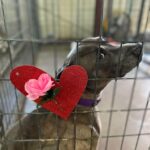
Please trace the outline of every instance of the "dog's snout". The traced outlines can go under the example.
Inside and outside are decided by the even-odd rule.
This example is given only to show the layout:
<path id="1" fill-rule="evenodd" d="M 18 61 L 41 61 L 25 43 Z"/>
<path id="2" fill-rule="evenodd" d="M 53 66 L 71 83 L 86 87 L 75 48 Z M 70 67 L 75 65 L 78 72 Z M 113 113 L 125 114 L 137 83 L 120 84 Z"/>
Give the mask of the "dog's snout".
<path id="1" fill-rule="evenodd" d="M 143 44 L 140 42 L 137 43 L 137 48 L 141 50 L 142 50 Z"/>
<path id="2" fill-rule="evenodd" d="M 137 57 L 139 57 L 140 56 L 142 52 L 142 48 L 143 44 L 140 42 L 136 43 L 131 43 L 127 44 L 128 50 L 130 50 L 131 54 L 132 54 Z"/>
<path id="3" fill-rule="evenodd" d="M 138 42 L 133 50 L 133 52 L 136 56 L 140 56 L 142 51 L 143 44 L 140 42 Z"/>

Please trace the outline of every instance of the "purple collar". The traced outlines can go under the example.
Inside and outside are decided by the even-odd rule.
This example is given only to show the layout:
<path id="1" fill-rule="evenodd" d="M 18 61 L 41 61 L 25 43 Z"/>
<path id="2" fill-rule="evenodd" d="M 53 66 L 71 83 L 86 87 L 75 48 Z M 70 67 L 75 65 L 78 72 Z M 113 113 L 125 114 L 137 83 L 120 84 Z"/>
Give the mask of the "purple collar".
<path id="1" fill-rule="evenodd" d="M 81 98 L 79 101 L 78 105 L 80 105 L 88 107 L 92 107 L 96 105 L 100 102 L 100 100 L 88 99 Z"/>

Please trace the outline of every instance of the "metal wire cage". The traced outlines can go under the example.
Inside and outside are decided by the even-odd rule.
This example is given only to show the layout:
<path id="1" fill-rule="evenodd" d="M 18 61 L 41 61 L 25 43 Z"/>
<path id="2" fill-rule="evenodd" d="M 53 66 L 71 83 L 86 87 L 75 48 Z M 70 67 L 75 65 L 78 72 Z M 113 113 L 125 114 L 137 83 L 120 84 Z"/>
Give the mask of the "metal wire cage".
<path id="1" fill-rule="evenodd" d="M 110 37 L 117 41 L 125 42 L 133 42 L 142 41 L 143 43 L 144 54 L 142 62 L 138 67 L 124 77 L 122 78 L 114 78 L 103 91 L 102 100 L 99 105 L 98 113 L 100 113 L 103 128 L 98 150 L 118 150 L 142 150 L 148 150 L 150 147 L 150 125 L 149 121 L 150 115 L 150 103 L 149 105 L 150 97 L 150 82 L 149 75 L 150 77 L 149 67 L 150 63 L 149 48 L 149 36 L 150 23 L 149 19 L 150 9 L 150 4 L 148 0 L 140 0 L 136 1 L 128 0 L 110 0 L 105 1 L 101 0 L 96 0 L 92 1 L 88 0 L 70 0 L 28 0 L 24 1 L 20 0 L 0 0 L 0 84 L 0 134 L 1 138 L 0 143 L 2 143 L 8 129 L 17 121 L 19 121 L 21 127 L 22 118 L 32 112 L 32 110 L 36 109 L 36 105 L 31 102 L 27 102 L 25 97 L 14 88 L 10 81 L 9 76 L 11 70 L 16 66 L 27 64 L 35 65 L 55 76 L 58 69 L 63 64 L 64 60 L 68 53 L 72 42 L 76 41 L 77 48 L 82 38 L 91 36 Z M 78 150 L 76 146 L 76 123 L 76 113 L 73 113 L 74 117 L 74 127 L 72 132 L 74 140 L 74 149 Z M 90 147 L 91 150 L 93 146 L 92 137 L 92 132 L 91 130 Z M 126 22 L 121 22 L 119 18 L 123 13 L 126 17 L 122 19 Z M 49 140 L 55 140 L 59 146 L 59 137 L 57 132 L 57 138 Z M 22 139 L 20 140 L 15 140 L 12 142 L 24 142 L 28 139 Z M 48 139 L 41 139 L 39 134 L 39 138 L 37 141 L 47 141 Z M 44 149 L 39 142 L 39 149 Z M 36 141 L 36 139 L 32 138 L 29 142 Z M 67 136 L 64 140 L 70 140 Z M 101 45 L 102 41 L 100 39 L 99 44 Z M 22 149 L 26 149 L 22 144 Z M 93 98 L 97 97 L 94 93 Z M 60 149 L 58 145 L 56 149 Z M 79 61 L 77 57 L 77 62 Z"/>

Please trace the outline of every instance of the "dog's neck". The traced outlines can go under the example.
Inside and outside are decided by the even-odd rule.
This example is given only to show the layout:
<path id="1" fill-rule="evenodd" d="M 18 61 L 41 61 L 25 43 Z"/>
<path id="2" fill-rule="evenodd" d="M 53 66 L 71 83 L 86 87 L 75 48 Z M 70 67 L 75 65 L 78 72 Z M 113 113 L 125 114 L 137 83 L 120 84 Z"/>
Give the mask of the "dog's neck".
<path id="1" fill-rule="evenodd" d="M 101 99 L 100 94 L 101 96 L 100 92 L 97 96 L 97 94 L 93 92 L 89 92 L 87 89 L 83 94 L 81 98 L 80 99 L 79 104 L 78 102 L 78 107 L 81 107 L 85 108 L 85 107 L 89 108 L 93 108 L 95 106 L 99 103 Z"/>
<path id="2" fill-rule="evenodd" d="M 112 80 L 104 80 L 104 82 L 100 81 L 101 82 L 98 82 L 99 87 L 98 85 L 96 89 L 94 85 L 93 87 L 94 83 L 92 82 L 89 83 L 91 84 L 87 84 L 87 87 L 80 100 L 78 104 L 79 105 L 83 106 L 84 107 L 93 107 L 97 105 L 101 100 L 101 97 L 103 89 L 107 86 L 106 85 Z"/>

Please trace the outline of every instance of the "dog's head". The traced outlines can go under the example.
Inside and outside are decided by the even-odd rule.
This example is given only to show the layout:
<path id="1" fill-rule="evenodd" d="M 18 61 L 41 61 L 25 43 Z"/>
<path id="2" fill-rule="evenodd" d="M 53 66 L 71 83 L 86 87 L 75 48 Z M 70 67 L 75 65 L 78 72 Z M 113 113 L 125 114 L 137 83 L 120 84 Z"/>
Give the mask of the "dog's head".
<path id="1" fill-rule="evenodd" d="M 62 72 L 64 68 L 71 65 L 78 64 L 84 67 L 88 73 L 89 79 L 87 87 L 87 89 L 91 90 L 95 90 L 96 87 L 97 91 L 98 91 L 102 90 L 111 79 L 117 77 L 122 77 L 131 70 L 138 65 L 141 60 L 142 56 L 142 43 L 132 43 L 118 44 L 114 44 L 107 42 L 105 42 L 99 43 L 99 38 L 87 38 L 89 39 L 85 39 L 80 43 L 74 47 L 68 55 L 62 68 L 59 70 L 58 75 Z M 95 84 L 95 78 L 99 78 L 96 81 L 97 83 Z"/>

